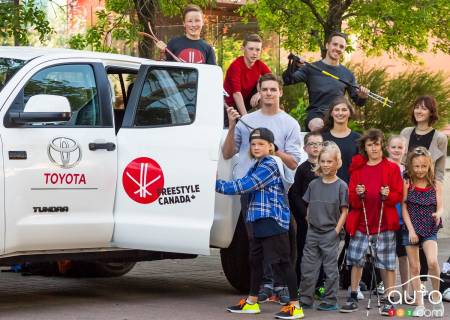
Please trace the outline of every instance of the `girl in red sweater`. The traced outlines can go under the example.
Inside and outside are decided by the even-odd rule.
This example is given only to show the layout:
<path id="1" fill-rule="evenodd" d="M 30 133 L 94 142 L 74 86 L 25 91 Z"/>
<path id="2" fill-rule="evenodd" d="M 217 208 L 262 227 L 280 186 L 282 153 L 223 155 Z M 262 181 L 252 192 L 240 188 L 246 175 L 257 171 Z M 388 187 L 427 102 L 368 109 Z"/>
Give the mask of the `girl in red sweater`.
<path id="1" fill-rule="evenodd" d="M 399 229 L 399 219 L 395 205 L 402 200 L 403 183 L 398 165 L 383 157 L 383 145 L 384 137 L 382 131 L 375 129 L 370 129 L 359 139 L 360 145 L 360 154 L 354 157 L 350 166 L 349 201 L 351 210 L 347 218 L 346 229 L 351 237 L 347 255 L 347 265 L 352 265 L 351 278 L 351 295 L 346 304 L 341 308 L 340 312 L 352 312 L 358 310 L 357 291 L 361 278 L 366 255 L 368 251 L 368 241 L 370 241 L 374 250 L 374 262 L 376 267 L 380 269 L 385 288 L 386 297 L 395 283 L 396 251 L 396 242 L 395 231 Z M 385 302 L 380 311 L 381 314 L 387 316 L 395 310 L 386 298 Z M 365 205 L 367 220 L 364 215 L 362 201 Z M 384 201 L 384 207 L 381 213 L 382 198 Z M 365 200 L 360 200 L 363 195 Z M 382 214 L 380 224 L 380 214 Z"/>

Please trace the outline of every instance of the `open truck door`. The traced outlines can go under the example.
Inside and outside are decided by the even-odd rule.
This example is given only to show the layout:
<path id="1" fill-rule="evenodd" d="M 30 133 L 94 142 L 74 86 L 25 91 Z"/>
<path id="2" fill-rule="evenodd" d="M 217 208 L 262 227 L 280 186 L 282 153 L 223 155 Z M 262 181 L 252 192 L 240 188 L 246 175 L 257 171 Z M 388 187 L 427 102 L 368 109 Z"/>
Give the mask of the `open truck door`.
<path id="1" fill-rule="evenodd" d="M 195 64 L 160 64 L 156 62 L 151 65 L 142 65 L 132 91 L 126 110 L 122 127 L 118 133 L 118 181 L 114 212 L 115 224 L 113 243 L 117 247 L 181 253 L 209 254 L 210 231 L 214 217 L 215 185 L 220 141 L 223 125 L 222 74 L 220 67 Z"/>

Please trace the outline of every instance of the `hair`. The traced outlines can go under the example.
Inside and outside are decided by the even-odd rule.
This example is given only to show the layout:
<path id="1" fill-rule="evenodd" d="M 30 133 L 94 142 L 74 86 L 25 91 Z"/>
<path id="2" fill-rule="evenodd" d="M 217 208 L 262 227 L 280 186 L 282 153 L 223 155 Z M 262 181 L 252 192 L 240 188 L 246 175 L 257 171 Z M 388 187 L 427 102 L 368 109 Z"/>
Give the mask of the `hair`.
<path id="1" fill-rule="evenodd" d="M 320 161 L 321 157 L 324 153 L 334 153 L 337 163 L 337 169 L 339 169 L 342 165 L 341 152 L 338 146 L 335 142 L 331 141 L 325 141 L 323 147 L 320 152 L 318 158 L 318 162 L 313 171 L 317 176 L 322 176 L 323 174 L 322 169 L 320 165 Z"/>
<path id="2" fill-rule="evenodd" d="M 261 139 L 263 140 L 270 144 L 271 146 L 271 148 L 269 152 L 270 155 L 275 155 L 275 145 L 273 143 L 266 141 L 268 140 Z M 249 153 L 249 157 L 252 159 L 256 159 L 253 155 L 251 151 L 251 142 L 250 144 Z"/>
<path id="3" fill-rule="evenodd" d="M 257 34 L 250 34 L 246 36 L 245 37 L 243 41 L 243 47 L 245 47 L 248 42 L 255 42 L 262 43 L 262 38 Z"/>
<path id="4" fill-rule="evenodd" d="M 258 88 L 260 88 L 262 83 L 266 81 L 275 81 L 278 83 L 280 91 L 283 87 L 283 80 L 278 76 L 272 73 L 266 73 L 259 78 L 258 83 Z"/>
<path id="5" fill-rule="evenodd" d="M 332 116 L 332 113 L 334 109 L 337 105 L 344 104 L 347 106 L 350 112 L 349 120 L 353 118 L 355 112 L 353 106 L 345 96 L 339 96 L 334 99 L 330 105 L 330 107 L 326 113 L 325 112 L 324 121 L 324 126 L 323 130 L 331 130 L 334 126 L 334 120 Z"/>
<path id="6" fill-rule="evenodd" d="M 347 41 L 348 41 L 348 37 L 347 34 L 341 32 L 335 31 L 333 31 L 330 35 L 327 40 L 327 43 L 331 43 L 333 37 L 338 36 L 343 38 Z"/>
<path id="7" fill-rule="evenodd" d="M 394 134 L 394 135 L 389 136 L 387 143 L 387 146 L 389 146 L 393 140 L 398 139 L 402 140 L 402 141 L 405 145 L 406 147 L 406 138 L 404 136 L 400 135 L 398 135 Z"/>
<path id="8" fill-rule="evenodd" d="M 408 154 L 406 164 L 406 169 L 409 178 L 412 184 L 416 183 L 416 178 L 415 178 L 412 164 L 414 159 L 422 156 L 426 157 L 428 164 L 428 171 L 425 178 L 429 185 L 435 187 L 434 164 L 430 152 L 425 148 L 420 146 L 415 148 L 410 152 Z"/>
<path id="9" fill-rule="evenodd" d="M 203 14 L 203 12 L 201 8 L 197 5 L 193 4 L 188 4 L 183 11 L 183 21 L 185 20 L 186 16 L 189 12 L 198 12 L 202 14 Z"/>
<path id="10" fill-rule="evenodd" d="M 315 136 L 322 137 L 321 133 L 318 131 L 312 131 L 314 132 L 309 132 L 305 134 L 304 139 L 304 145 L 306 146 L 310 137 Z"/>
<path id="11" fill-rule="evenodd" d="M 411 119 L 412 123 L 416 126 L 417 122 L 414 115 L 414 110 L 416 106 L 423 103 L 424 106 L 430 111 L 430 115 L 428 123 L 429 126 L 431 126 L 440 118 L 438 117 L 437 102 L 436 100 L 433 96 L 429 95 L 422 95 L 424 96 L 419 96 L 414 102 L 411 107 Z"/>
<path id="12" fill-rule="evenodd" d="M 368 158 L 368 155 L 365 149 L 365 145 L 367 140 L 374 141 L 380 141 L 383 150 L 384 146 L 384 135 L 382 131 L 378 129 L 374 128 L 370 128 L 372 129 L 368 129 L 358 140 L 359 144 L 360 155 L 361 154 L 366 158 Z"/>

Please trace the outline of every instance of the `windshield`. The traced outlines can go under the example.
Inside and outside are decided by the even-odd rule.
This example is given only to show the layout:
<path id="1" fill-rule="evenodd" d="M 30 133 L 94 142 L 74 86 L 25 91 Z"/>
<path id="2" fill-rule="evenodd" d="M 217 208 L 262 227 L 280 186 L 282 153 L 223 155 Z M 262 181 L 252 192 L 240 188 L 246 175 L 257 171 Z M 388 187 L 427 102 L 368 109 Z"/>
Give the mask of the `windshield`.
<path id="1" fill-rule="evenodd" d="M 6 84 L 13 76 L 17 71 L 25 65 L 27 61 L 23 60 L 8 58 L 1 58 L 0 56 L 0 92 Z"/>

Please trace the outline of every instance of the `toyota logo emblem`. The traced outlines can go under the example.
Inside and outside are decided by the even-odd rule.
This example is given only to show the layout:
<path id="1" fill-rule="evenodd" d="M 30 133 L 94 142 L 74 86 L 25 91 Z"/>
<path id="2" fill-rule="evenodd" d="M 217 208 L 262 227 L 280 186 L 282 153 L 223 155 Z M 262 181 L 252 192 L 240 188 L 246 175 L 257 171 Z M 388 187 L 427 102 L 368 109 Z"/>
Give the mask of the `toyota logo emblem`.
<path id="1" fill-rule="evenodd" d="M 49 143 L 48 150 L 48 155 L 51 162 L 58 166 L 66 169 L 74 167 L 81 161 L 82 155 L 80 147 L 77 142 L 69 138 L 63 137 L 59 137 L 54 139 Z"/>

